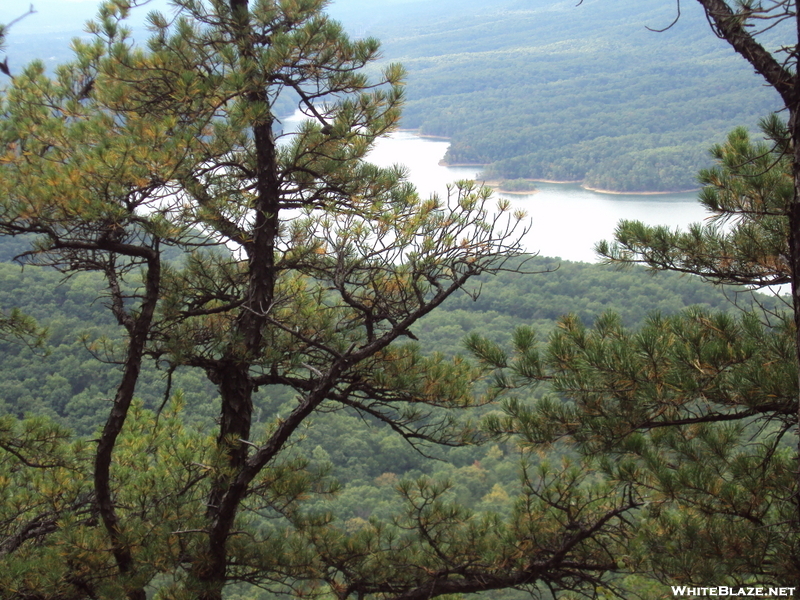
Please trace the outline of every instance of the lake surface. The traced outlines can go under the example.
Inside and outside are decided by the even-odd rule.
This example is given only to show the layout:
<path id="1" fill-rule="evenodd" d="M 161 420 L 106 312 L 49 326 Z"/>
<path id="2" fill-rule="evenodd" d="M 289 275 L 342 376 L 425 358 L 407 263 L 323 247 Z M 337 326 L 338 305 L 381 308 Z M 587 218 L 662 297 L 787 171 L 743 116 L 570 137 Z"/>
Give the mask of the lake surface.
<path id="1" fill-rule="evenodd" d="M 696 193 L 653 195 L 627 195 L 605 194 L 585 190 L 577 184 L 537 183 L 538 192 L 530 195 L 496 193 L 512 201 L 513 207 L 525 210 L 531 223 L 531 229 L 524 239 L 524 245 L 528 251 L 575 261 L 596 262 L 597 258 L 593 250 L 594 244 L 603 239 L 611 239 L 618 221 L 622 219 L 636 219 L 651 225 L 667 225 L 671 227 L 684 227 L 691 223 L 701 221 L 709 215 L 696 200 Z M 480 167 L 446 167 L 439 165 L 449 145 L 447 141 L 421 137 L 411 132 L 398 132 L 378 142 L 370 157 L 371 162 L 383 166 L 401 164 L 407 167 L 410 180 L 425 197 L 435 192 L 444 196 L 447 184 L 460 179 L 480 179 Z"/>
<path id="2" fill-rule="evenodd" d="M 696 200 L 696 193 L 687 193 L 656 195 L 630 195 L 604 194 L 583 189 L 577 184 L 537 183 L 538 192 L 527 195 L 495 193 L 496 195 L 511 200 L 513 207 L 525 210 L 530 222 L 530 230 L 523 240 L 526 251 L 573 261 L 598 262 L 593 246 L 600 240 L 611 240 L 617 223 L 622 219 L 639 220 L 650 225 L 666 225 L 672 227 L 685 227 L 691 223 L 701 221 L 709 215 Z M 404 165 L 408 171 L 408 177 L 423 197 L 436 193 L 446 195 L 448 184 L 461 179 L 480 179 L 480 167 L 447 167 L 439 165 L 449 146 L 448 140 L 423 138 L 413 132 L 401 131 L 379 140 L 368 159 L 379 166 Z M 299 111 L 282 121 L 286 131 L 292 131 L 304 117 Z"/>

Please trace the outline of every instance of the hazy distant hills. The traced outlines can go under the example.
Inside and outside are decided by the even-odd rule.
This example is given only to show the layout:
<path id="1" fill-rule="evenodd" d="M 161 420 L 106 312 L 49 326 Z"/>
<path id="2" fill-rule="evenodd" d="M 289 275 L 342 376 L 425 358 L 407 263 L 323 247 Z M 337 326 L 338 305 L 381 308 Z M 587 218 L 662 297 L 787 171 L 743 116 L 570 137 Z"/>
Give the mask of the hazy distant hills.
<path id="1" fill-rule="evenodd" d="M 448 162 L 489 164 L 486 175 L 508 179 L 525 177 L 556 180 L 581 180 L 591 187 L 622 191 L 684 190 L 694 188 L 696 171 L 707 164 L 707 148 L 738 124 L 754 128 L 759 118 L 780 106 L 777 97 L 725 44 L 713 36 L 696 2 L 682 2 L 682 16 L 673 28 L 658 34 L 645 28 L 664 28 L 676 17 L 676 3 L 670 0 L 586 0 L 578 6 L 575 0 L 501 0 L 492 4 L 476 0 L 337 0 L 329 10 L 355 36 L 375 36 L 383 41 L 385 60 L 402 62 L 409 71 L 404 125 L 428 134 L 452 137 Z M 95 11 L 94 0 L 36 1 L 37 12 L 14 27 L 7 48 L 12 66 L 39 56 L 52 65 L 67 58 L 69 41 Z M 10 2 L 0 7 L 0 23 L 26 11 L 28 2 Z M 142 19 L 148 9 L 166 4 L 161 0 L 141 10 Z"/>
<path id="2" fill-rule="evenodd" d="M 89 36 L 84 31 L 84 24 L 96 15 L 100 0 L 1 0 L 0 5 L 0 23 L 7 23 L 24 15 L 10 30 L 5 49 L 12 72 L 21 70 L 24 65 L 35 59 L 41 60 L 51 68 L 71 58 L 70 44 L 74 37 Z M 147 12 L 153 9 L 163 9 L 167 7 L 167 0 L 153 0 L 136 12 L 136 39 L 146 40 L 146 32 L 142 25 Z M 34 14 L 26 14 L 31 6 L 34 10 Z"/>

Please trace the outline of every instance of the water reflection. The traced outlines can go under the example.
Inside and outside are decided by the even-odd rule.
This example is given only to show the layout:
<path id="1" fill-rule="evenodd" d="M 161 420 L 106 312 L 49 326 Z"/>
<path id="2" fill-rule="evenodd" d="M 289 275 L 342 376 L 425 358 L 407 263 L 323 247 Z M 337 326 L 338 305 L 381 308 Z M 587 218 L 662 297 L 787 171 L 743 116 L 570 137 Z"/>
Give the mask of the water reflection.
<path id="1" fill-rule="evenodd" d="M 574 261 L 597 262 L 593 248 L 598 241 L 612 238 L 617 223 L 622 219 L 640 220 L 647 224 L 680 227 L 703 220 L 708 215 L 697 202 L 695 193 L 656 195 L 625 195 L 603 194 L 583 189 L 577 184 L 538 183 L 538 193 L 527 195 L 497 194 L 511 200 L 514 208 L 524 209 L 531 221 L 531 229 L 523 241 L 527 251 Z M 409 179 L 424 197 L 434 193 L 445 195 L 448 184 L 460 179 L 480 179 L 480 167 L 444 167 L 439 164 L 449 145 L 448 140 L 423 138 L 415 133 L 400 131 L 380 140 L 368 158 L 378 166 L 405 165 Z M 283 121 L 286 132 L 293 130 L 304 117 L 299 111 Z"/>
<path id="2" fill-rule="evenodd" d="M 525 210 L 531 220 L 531 229 L 524 241 L 527 250 L 547 256 L 556 256 L 569 260 L 593 262 L 597 260 L 592 247 L 597 241 L 611 238 L 619 219 L 636 219 L 652 225 L 667 225 L 671 227 L 684 227 L 690 223 L 702 220 L 708 215 L 697 202 L 695 193 L 659 195 L 624 195 L 602 194 L 586 190 L 575 184 L 561 184 L 539 183 L 537 193 L 529 195 L 498 194 L 511 200 L 514 206 Z M 424 196 L 435 192 L 444 195 L 448 183 L 460 179 L 479 177 L 480 167 L 445 167 L 438 164 L 448 148 L 448 141 L 422 138 L 412 132 L 399 132 L 379 141 L 369 159 L 379 165 L 403 164 L 407 167 L 410 180 Z"/>

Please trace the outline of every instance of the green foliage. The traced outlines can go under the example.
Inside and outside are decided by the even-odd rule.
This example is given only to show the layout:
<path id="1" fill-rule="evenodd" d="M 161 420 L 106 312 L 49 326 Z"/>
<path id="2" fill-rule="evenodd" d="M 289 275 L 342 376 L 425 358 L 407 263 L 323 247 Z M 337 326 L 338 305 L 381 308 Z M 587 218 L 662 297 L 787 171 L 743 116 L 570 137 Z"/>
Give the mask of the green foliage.
<path id="1" fill-rule="evenodd" d="M 433 446 L 464 446 L 480 437 L 472 421 L 455 412 L 475 405 L 471 385 L 481 374 L 463 359 L 423 353 L 417 345 L 403 342 L 413 326 L 474 277 L 499 270 L 520 251 L 515 231 L 523 215 L 491 210 L 489 189 L 458 181 L 443 198 L 421 199 L 396 168 L 380 169 L 363 161 L 375 140 L 398 124 L 402 69 L 389 65 L 374 84 L 360 71 L 378 55 L 375 39 L 349 40 L 316 1 L 248 4 L 183 2 L 174 20 L 151 12 L 148 49 L 133 47 L 124 21 L 132 8 L 123 0 L 105 3 L 89 29 L 93 39 L 75 42 L 76 57 L 49 77 L 40 63 L 29 66 L 3 96 L 1 128 L 0 230 L 7 235 L 35 234 L 33 245 L 20 259 L 97 283 L 119 329 L 88 348 L 119 368 L 108 375 L 115 387 L 88 466 L 91 518 L 64 517 L 43 539 L 27 538 L 10 552 L 23 558 L 9 585 L 18 598 L 39 587 L 45 597 L 220 600 L 228 584 L 246 584 L 299 594 L 326 592 L 340 597 L 401 594 L 408 599 L 538 584 L 591 590 L 607 571 L 617 568 L 599 539 L 624 526 L 621 515 L 633 507 L 628 499 L 611 494 L 588 497 L 570 468 L 562 492 L 587 508 L 577 536 L 560 528 L 565 510 L 547 494 L 560 477 L 532 483 L 528 505 L 514 513 L 503 484 L 474 463 L 475 479 L 464 492 L 509 516 L 505 526 L 493 514 L 473 514 L 445 496 L 448 485 L 422 477 L 413 487 L 400 481 L 400 515 L 381 524 L 357 513 L 340 524 L 332 515 L 353 509 L 325 506 L 340 487 L 329 476 L 336 443 L 303 452 L 303 435 L 333 411 L 384 425 L 373 441 L 352 440 L 341 454 L 368 454 L 374 444 L 402 458 L 389 430 L 423 453 Z M 147 412 L 135 400 L 149 358 L 173 377 L 182 369 L 195 370 L 216 387 L 219 417 L 207 434 L 188 432 L 178 416 Z M 58 412 L 85 427 L 93 417 L 91 398 L 69 397 L 69 379 L 52 377 L 50 384 L 65 405 Z M 288 88 L 310 120 L 286 135 L 275 128 L 277 99 Z M 536 551 L 518 553 L 508 540 L 547 519 L 547 534 L 530 541 Z M 61 552 L 60 562 L 40 573 L 34 554 Z M 360 479 L 379 478 L 390 472 L 378 463 L 360 465 Z M 186 256 L 176 263 L 167 262 L 164 249 L 179 248 Z M 538 566 L 543 556 L 558 556 L 544 571 Z M 500 464 L 503 451 L 496 450 L 486 460 Z M 415 460 L 393 468 L 414 469 Z M 361 491 L 354 477 L 348 492 Z"/>
<path id="2" fill-rule="evenodd" d="M 472 338 L 469 346 L 497 375 L 482 399 L 473 394 L 482 371 L 442 346 L 436 354 L 405 342 L 431 313 L 479 275 L 500 272 L 519 278 L 514 231 L 522 215 L 491 212 L 488 189 L 459 181 L 444 198 L 421 199 L 396 169 L 379 169 L 363 161 L 373 142 L 398 124 L 403 69 L 389 65 L 373 84 L 361 71 L 378 56 L 374 38 L 351 40 L 322 11 L 325 2 L 180 2 L 174 20 L 151 12 L 148 48 L 134 47 L 125 23 L 132 6 L 118 0 L 103 4 L 88 41 L 75 41 L 76 58 L 49 76 L 40 62 L 25 69 L 3 96 L 0 126 L 0 230 L 9 236 L 35 235 L 20 259 L 71 275 L 77 289 L 48 282 L 32 315 L 51 328 L 58 371 L 38 370 L 2 389 L 16 415 L 46 412 L 84 432 L 100 430 L 91 444 L 41 417 L 0 422 L 0 476 L 4 485 L 0 555 L 9 567 L 0 580 L 12 598 L 221 599 L 227 591 L 244 597 L 254 586 L 282 594 L 420 600 L 515 587 L 545 596 L 567 590 L 597 596 L 618 572 L 641 565 L 681 578 L 709 573 L 711 560 L 686 562 L 680 554 L 690 543 L 714 556 L 741 518 L 757 524 L 747 534 L 770 557 L 768 573 L 738 554 L 720 573 L 779 576 L 795 558 L 791 523 L 777 494 L 788 474 L 781 437 L 794 423 L 786 411 L 785 331 L 696 310 L 685 317 L 652 318 L 637 335 L 628 335 L 620 321 L 600 315 L 600 299 L 578 308 L 597 319 L 592 333 L 568 318 L 543 358 L 528 327 L 511 334 L 512 357 L 505 354 L 501 340 Z M 531 409 L 511 398 L 502 417 L 483 404 L 538 379 L 550 379 L 554 390 L 574 397 L 574 406 L 543 398 Z M 487 306 L 505 318 L 530 318 L 525 279 L 516 298 L 498 291 Z M 76 339 L 76 316 L 100 296 L 111 314 Z M 275 124 L 289 97 L 310 118 L 296 132 L 284 135 Z M 467 447 L 483 437 L 473 418 L 483 415 L 493 433 L 518 435 L 526 443 Z M 647 562 L 639 548 L 656 548 L 661 531 L 698 531 Z M 541 441 L 556 445 L 558 454 L 540 462 L 530 448 Z M 452 447 L 450 464 L 422 461 L 424 453 L 446 455 L 437 446 Z M 81 347 L 110 364 L 106 371 L 93 371 Z M 582 292 L 568 286 L 549 291 L 554 303 Z M 182 393 L 172 395 L 152 372 L 157 366 Z M 32 358 L 25 347 L 14 356 L 17 367 Z M 679 292 L 663 306 L 665 312 L 682 303 Z M 675 456 L 702 459 L 697 470 Z M 183 402 L 193 405 L 192 417 L 181 416 Z M 220 417 L 210 420 L 212 397 Z M 751 446 L 734 443 L 751 433 Z"/>
<path id="3" fill-rule="evenodd" d="M 526 177 L 554 180 L 581 180 L 592 188 L 622 191 L 688 190 L 698 187 L 693 174 L 708 163 L 705 150 L 710 141 L 721 140 L 721 133 L 740 123 L 755 129 L 758 116 L 778 108 L 778 98 L 705 31 L 705 20 L 694 3 L 682 7 L 682 17 L 673 28 L 660 34 L 648 30 L 673 21 L 673 5 L 658 1 L 619 1 L 611 5 L 589 2 L 522 3 L 510 0 L 494 3 L 489 11 L 485 3 L 442 0 L 433 5 L 425 2 L 385 3 L 378 14 L 363 2 L 339 1 L 328 7 L 355 36 L 374 35 L 386 41 L 382 53 L 389 61 L 402 61 L 409 72 L 404 125 L 430 134 L 448 136 L 453 141 L 447 159 L 451 163 L 487 163 L 487 177 L 510 180 Z M 37 32 L 19 31 L 12 55 L 18 65 L 46 55 L 50 67 L 69 57 L 67 34 L 42 36 Z M 277 115 L 291 114 L 298 104 L 282 93 L 273 105 Z M 70 23 L 75 35 L 83 33 L 72 15 L 56 14 L 60 25 Z M 143 39 L 147 33 L 133 26 L 136 39 Z"/>
<path id="4" fill-rule="evenodd" d="M 520 192 L 531 193 L 536 191 L 536 187 L 532 181 L 522 178 L 516 179 L 505 179 L 500 181 L 498 185 L 499 190 L 507 192 Z"/>
<path id="5" fill-rule="evenodd" d="M 589 330 L 573 317 L 565 317 L 543 351 L 538 350 L 528 331 L 518 330 L 519 343 L 510 357 L 477 335 L 470 339 L 470 347 L 481 360 L 497 368 L 492 393 L 507 393 L 546 380 L 555 394 L 530 403 L 511 398 L 504 402 L 505 415 L 491 414 L 484 421 L 487 429 L 501 435 L 516 434 L 533 448 L 554 444 L 572 443 L 580 454 L 598 459 L 594 466 L 612 483 L 634 491 L 643 506 L 637 539 L 625 553 L 665 582 L 727 581 L 735 583 L 792 581 L 797 559 L 795 507 L 785 499 L 794 487 L 793 473 L 796 455 L 783 438 L 796 424 L 797 368 L 794 356 L 793 327 L 788 323 L 768 328 L 752 313 L 740 318 L 694 310 L 668 318 L 654 317 L 638 330 L 626 330 L 615 315 L 606 315 Z"/>
<path id="6" fill-rule="evenodd" d="M 0 263 L 0 305 L 13 306 L 35 318 L 47 332 L 46 344 L 39 350 L 11 340 L 0 342 L 4 358 L 0 368 L 0 385 L 4 410 L 19 417 L 36 414 L 49 415 L 80 435 L 91 435 L 100 427 L 119 372 L 117 365 L 98 363 L 94 356 L 106 356 L 104 350 L 119 346 L 123 333 L 107 310 L 106 285 L 99 274 L 80 273 L 65 280 L 58 272 Z M 537 256 L 524 264 L 531 273 L 504 273 L 479 279 L 481 293 L 475 301 L 467 294 L 452 295 L 441 308 L 423 319 L 413 330 L 419 339 L 422 352 L 434 349 L 449 356 L 463 352 L 462 340 L 470 331 L 478 331 L 498 343 L 510 343 L 514 328 L 530 322 L 544 335 L 553 330 L 562 311 L 571 311 L 590 324 L 607 310 L 618 313 L 626 326 L 638 326 L 653 310 L 672 315 L 687 305 L 699 305 L 719 310 L 728 309 L 728 297 L 718 289 L 690 277 L 666 273 L 651 275 L 638 267 L 622 271 L 605 266 L 566 262 Z M 388 471 L 402 475 L 427 468 L 420 454 L 401 444 L 386 452 L 380 441 L 384 433 L 355 417 L 335 414 L 325 416 L 326 427 L 315 427 L 305 434 L 309 444 L 319 445 L 329 452 L 343 483 L 358 479 L 370 481 Z M 199 372 L 180 367 L 172 375 L 172 389 L 183 391 L 190 408 L 182 414 L 189 421 L 211 427 L 215 414 L 216 389 Z M 166 386 L 166 370 L 147 360 L 137 386 L 137 395 L 148 408 L 155 409 L 162 403 Z M 288 391 L 264 390 L 255 396 L 257 418 L 262 421 L 274 414 L 291 412 L 292 396 Z M 448 457 L 460 467 L 481 459 L 482 450 L 466 448 L 449 450 Z M 0 256 L 18 254 L 18 238 L 4 238 L 0 244 Z M 776 299 L 759 295 L 757 301 L 774 309 L 781 305 Z M 356 431 L 360 432 L 345 444 L 337 441 Z M 742 304 L 750 299 L 749 292 L 738 294 Z M 545 275 L 536 272 L 555 269 Z"/>
<path id="7" fill-rule="evenodd" d="M 663 583 L 727 582 L 731 585 L 774 584 L 795 580 L 800 560 L 796 495 L 797 452 L 786 435 L 798 426 L 798 378 L 796 327 L 789 313 L 762 305 L 750 312 L 734 315 L 694 308 L 669 317 L 654 314 L 638 328 L 627 328 L 617 314 L 603 315 L 589 328 L 573 315 L 562 318 L 542 350 L 529 329 L 518 330 L 512 354 L 477 334 L 467 340 L 472 353 L 495 370 L 488 395 L 508 394 L 503 414 L 488 414 L 483 424 L 497 435 L 517 434 L 532 448 L 566 444 L 581 456 L 592 457 L 608 482 L 629 490 L 642 502 L 638 532 L 626 548 L 633 567 L 649 571 Z M 700 197 L 717 222 L 731 221 L 728 228 L 697 224 L 687 233 L 623 221 L 615 245 L 601 244 L 601 250 L 614 261 L 646 263 L 650 268 L 688 272 L 724 284 L 767 285 L 789 281 L 787 212 L 793 188 L 785 148 L 785 127 L 774 117 L 763 124 L 774 144 L 753 144 L 743 129 L 732 132 L 727 143 L 712 150 L 719 166 L 701 173 L 706 186 Z M 519 391 L 545 382 L 551 394 L 526 402 Z"/>
<path id="8" fill-rule="evenodd" d="M 21 312 L 18 308 L 14 308 L 9 312 L 7 316 L 0 313 L 0 339 L 16 338 L 24 341 L 35 348 L 41 348 L 48 333 L 38 327 L 35 320 Z"/>
<path id="9" fill-rule="evenodd" d="M 4 413 L 19 416 L 48 415 L 80 435 L 92 435 L 105 420 L 109 397 L 113 397 L 120 368 L 112 362 L 98 362 L 97 358 L 116 361 L 113 350 L 120 346 L 123 334 L 106 307 L 106 302 L 97 298 L 105 295 L 105 284 L 100 274 L 84 273 L 75 275 L 66 280 L 57 271 L 27 268 L 23 271 L 18 265 L 0 263 L 0 304 L 14 305 L 41 323 L 42 345 L 35 347 L 9 339 L 0 342 L 4 358 L 0 371 L 1 400 Z M 184 417 L 195 422 L 212 423 L 215 410 L 211 402 L 215 395 L 214 388 L 202 377 L 184 369 L 172 374 L 173 388 L 183 390 L 191 400 L 192 411 Z M 149 361 L 139 381 L 137 395 L 152 409 L 162 402 L 165 386 L 165 373 Z M 13 240 L 5 239 L 0 249 L 8 242 L 13 246 Z"/>
<path id="10" fill-rule="evenodd" d="M 487 164 L 486 179 L 534 178 L 563 181 L 581 181 L 593 188 L 628 192 L 696 189 L 695 173 L 708 164 L 706 148 L 732 127 L 743 124 L 755 129 L 758 117 L 780 106 L 778 98 L 706 30 L 706 21 L 695 2 L 681 6 L 682 17 L 674 27 L 660 34 L 644 28 L 659 28 L 675 19 L 673 4 L 656 1 L 571 3 L 567 2 L 525 3 L 508 1 L 493 4 L 491 9 L 478 3 L 437 2 L 437 10 L 425 3 L 408 3 L 383 17 L 345 13 L 355 29 L 362 27 L 386 40 L 386 56 L 402 61 L 409 72 L 408 101 L 403 125 L 429 134 L 451 137 L 447 163 Z"/>
<path id="11" fill-rule="evenodd" d="M 86 589 L 95 589 L 104 597 L 120 597 L 129 583 L 111 576 L 108 554 L 103 550 L 103 539 L 92 500 L 92 444 L 84 440 L 72 440 L 69 433 L 41 417 L 18 422 L 6 416 L 0 426 L 0 467 L 4 493 L 0 555 L 5 565 L 0 581 L 8 597 L 28 597 L 33 594 L 46 597 L 83 598 Z M 127 431 L 119 441 L 114 473 L 114 488 L 125 516 L 126 527 L 122 534 L 138 548 L 137 557 L 146 576 L 170 571 L 185 549 L 184 539 L 191 534 L 179 530 L 199 526 L 208 473 L 205 435 L 185 429 L 179 416 L 181 402 L 178 398 L 159 419 L 134 405 Z"/>
<path id="12" fill-rule="evenodd" d="M 513 329 L 528 324 L 544 335 L 552 331 L 558 319 L 565 313 L 572 313 L 589 325 L 606 312 L 616 312 L 626 326 L 637 326 L 655 311 L 664 315 L 676 314 L 688 306 L 696 305 L 717 310 L 737 312 L 736 306 L 746 310 L 761 305 L 773 311 L 785 308 L 784 300 L 777 296 L 753 293 L 743 288 L 723 289 L 704 283 L 695 277 L 665 272 L 647 274 L 643 268 L 620 269 L 613 266 L 569 262 L 547 257 L 532 257 L 519 265 L 523 273 L 507 272 L 479 279 L 479 284 L 468 289 L 481 292 L 476 299 L 464 294 L 452 297 L 443 305 L 443 309 L 426 317 L 414 331 L 424 343 L 444 352 L 455 354 L 462 350 L 461 340 L 473 330 L 498 343 L 510 345 Z"/>
<path id="13" fill-rule="evenodd" d="M 336 495 L 313 495 L 303 502 L 307 511 L 331 512 L 345 536 L 371 530 L 371 522 L 387 523 L 405 510 L 396 489 L 402 480 L 426 477 L 450 481 L 446 498 L 481 517 L 489 512 L 510 520 L 523 486 L 519 479 L 520 453 L 514 440 L 495 445 L 455 448 L 435 453 L 446 461 L 430 461 L 378 423 L 341 412 L 330 412 L 309 420 L 291 449 L 296 459 L 312 458 L 308 468 L 322 474 L 328 465 L 340 488 Z M 62 282 L 62 276 L 53 270 L 22 269 L 12 264 L 0 265 L 0 273 L 4 273 L 3 302 L 13 301 L 42 321 L 50 329 L 49 354 L 44 360 L 20 344 L 5 344 L 3 374 L 8 410 L 18 414 L 50 414 L 76 430 L 90 435 L 103 423 L 106 400 L 114 391 L 116 367 L 98 364 L 86 347 L 101 338 L 119 339 L 121 333 L 97 296 L 103 294 L 104 284 L 99 274 L 78 274 Z M 554 329 L 557 323 L 544 317 L 570 307 L 582 308 L 585 319 L 594 320 L 609 306 L 625 311 L 627 305 L 649 301 L 657 305 L 668 299 L 676 308 L 689 301 L 705 301 L 707 307 L 724 307 L 725 296 L 713 287 L 687 277 L 647 274 L 640 268 L 620 272 L 601 265 L 576 264 L 540 258 L 528 263 L 531 271 L 560 266 L 548 275 L 508 273 L 482 280 L 482 294 L 475 303 L 467 294 L 453 297 L 414 331 L 420 336 L 421 349 L 433 348 L 455 354 L 461 350 L 461 337 L 470 329 L 488 332 L 499 341 L 530 357 L 534 355 L 530 330 L 509 334 L 531 314 L 546 332 Z M 173 389 L 183 389 L 186 406 L 178 416 L 191 434 L 193 423 L 201 423 L 206 430 L 212 426 L 217 392 L 196 372 L 180 369 L 173 376 Z M 254 398 L 257 428 L 267 427 L 270 419 L 290 414 L 296 402 L 291 394 L 263 391 Z M 151 410 L 161 405 L 165 383 L 163 373 L 146 364 L 136 393 Z M 648 306 L 636 305 L 626 313 L 633 327 Z M 474 419 L 488 411 L 491 418 L 494 406 L 473 411 Z M 536 373 L 531 367 L 520 368 L 520 376 L 530 377 Z M 152 434 L 138 429 L 130 434 L 145 439 Z M 23 395 L 35 403 L 26 412 Z M 12 385 L 20 386 L 19 396 L 11 396 Z M 148 420 L 148 412 L 141 412 L 142 427 Z M 535 456 L 527 457 L 534 475 Z M 404 385 L 418 383 L 404 375 Z M 136 478 L 136 485 L 146 490 L 145 483 Z"/>
<path id="14" fill-rule="evenodd" d="M 648 227 L 638 222 L 622 221 L 618 226 L 615 245 L 603 241 L 598 246 L 598 253 L 618 263 L 643 263 L 651 268 L 693 273 L 715 282 L 730 284 L 744 284 L 758 287 L 788 283 L 791 279 L 790 268 L 786 260 L 789 242 L 788 211 L 794 192 L 791 170 L 791 159 L 786 146 L 786 127 L 776 116 L 762 121 L 762 128 L 769 141 L 753 143 L 745 129 L 739 128 L 730 133 L 726 143 L 712 148 L 711 153 L 718 164 L 713 168 L 700 172 L 699 180 L 705 185 L 699 199 L 712 215 L 706 223 L 692 225 L 687 232 L 672 231 L 664 227 Z"/>

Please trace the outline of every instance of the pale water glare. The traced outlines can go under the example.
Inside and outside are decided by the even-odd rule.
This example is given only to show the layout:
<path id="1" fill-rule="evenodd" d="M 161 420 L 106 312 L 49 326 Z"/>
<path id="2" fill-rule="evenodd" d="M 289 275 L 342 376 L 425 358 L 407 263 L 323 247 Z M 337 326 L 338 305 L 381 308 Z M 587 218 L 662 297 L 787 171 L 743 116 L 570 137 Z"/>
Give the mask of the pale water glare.
<path id="1" fill-rule="evenodd" d="M 649 225 L 665 225 L 674 228 L 701 221 L 708 216 L 696 199 L 696 193 L 653 195 L 625 195 L 605 194 L 588 191 L 575 184 L 537 183 L 538 192 L 530 195 L 498 194 L 511 200 L 514 207 L 525 210 L 531 223 L 531 229 L 523 241 L 528 251 L 574 261 L 597 262 L 593 247 L 598 241 L 612 238 L 617 223 L 622 219 L 640 220 Z M 408 170 L 408 178 L 424 197 L 435 192 L 444 196 L 448 183 L 461 179 L 480 179 L 480 167 L 446 167 L 439 165 L 449 145 L 447 141 L 420 137 L 412 132 L 399 132 L 379 141 L 369 159 L 382 167 L 397 164 L 405 165 Z"/>
<path id="2" fill-rule="evenodd" d="M 529 195 L 497 194 L 512 201 L 513 208 L 520 208 L 527 213 L 531 228 L 523 241 L 526 251 L 573 261 L 598 262 L 593 248 L 598 241 L 612 239 L 615 228 L 621 219 L 639 220 L 649 225 L 666 225 L 672 228 L 683 227 L 704 220 L 708 215 L 697 201 L 695 193 L 652 195 L 627 195 L 605 194 L 585 190 L 577 184 L 537 183 L 538 192 Z M 480 179 L 480 166 L 466 167 L 446 167 L 439 164 L 448 149 L 449 141 L 440 139 L 423 138 L 413 132 L 400 131 L 378 141 L 367 159 L 380 166 L 403 165 L 407 169 L 409 181 L 414 184 L 423 198 L 437 192 L 441 197 L 447 193 L 447 185 L 461 179 Z M 283 126 L 290 133 L 304 117 L 298 110 L 292 117 L 284 119 Z"/>

